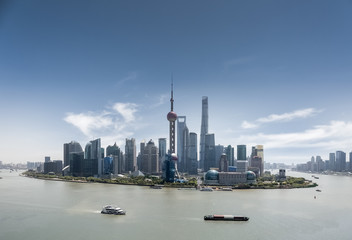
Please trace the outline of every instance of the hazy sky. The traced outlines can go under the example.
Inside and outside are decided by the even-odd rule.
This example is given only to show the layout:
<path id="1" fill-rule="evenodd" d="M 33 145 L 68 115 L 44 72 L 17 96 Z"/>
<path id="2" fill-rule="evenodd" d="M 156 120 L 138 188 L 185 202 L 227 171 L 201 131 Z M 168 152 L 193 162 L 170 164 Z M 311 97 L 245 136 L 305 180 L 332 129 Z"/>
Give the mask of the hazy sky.
<path id="1" fill-rule="evenodd" d="M 338 150 L 348 152 L 352 151 L 352 1 L 299 0 L 295 1 L 276 0 L 226 1 L 169 1 L 61 0 L 53 1 L 35 0 L 0 0 L 0 161 L 9 162 L 44 161 L 44 155 L 55 159 L 63 159 L 63 144 L 75 139 L 84 147 L 89 140 L 100 137 L 103 148 L 116 142 L 124 150 L 125 138 L 134 137 L 139 145 L 140 141 L 168 137 L 168 123 L 165 117 L 169 111 L 170 83 L 172 73 L 174 80 L 175 111 L 179 116 L 186 115 L 189 131 L 200 133 L 202 95 L 209 97 L 209 133 L 215 133 L 216 144 L 229 145 L 247 144 L 247 155 L 252 145 L 264 144 L 265 161 L 290 163 L 308 161 L 312 155 L 321 155 L 323 159 L 328 159 L 328 153 Z"/>

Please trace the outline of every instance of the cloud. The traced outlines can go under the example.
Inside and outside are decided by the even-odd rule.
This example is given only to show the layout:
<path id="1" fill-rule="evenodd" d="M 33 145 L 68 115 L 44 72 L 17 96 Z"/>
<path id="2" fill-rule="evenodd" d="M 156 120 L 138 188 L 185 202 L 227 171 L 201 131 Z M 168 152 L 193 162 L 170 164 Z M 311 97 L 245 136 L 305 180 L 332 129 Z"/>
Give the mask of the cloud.
<path id="1" fill-rule="evenodd" d="M 275 149 L 280 148 L 321 148 L 333 150 L 344 148 L 349 148 L 352 143 L 352 122 L 336 121 L 332 121 L 327 125 L 318 125 L 306 130 L 302 132 L 285 133 L 275 134 L 266 134 L 260 133 L 253 135 L 244 135 L 239 137 L 236 141 L 239 142 L 245 142 L 252 145 L 261 144 L 265 145 L 266 148 L 271 148 Z"/>
<path id="2" fill-rule="evenodd" d="M 167 99 L 168 101 L 169 94 L 162 94 L 158 96 L 157 101 L 156 103 L 151 105 L 151 108 L 155 108 L 160 106 L 166 103 Z"/>
<path id="3" fill-rule="evenodd" d="M 112 138 L 124 138 L 133 135 L 134 131 L 136 127 L 134 123 L 136 119 L 136 116 L 138 105 L 131 103 L 121 103 L 120 102 L 113 104 L 109 111 L 105 110 L 101 112 L 97 112 L 75 113 L 67 113 L 64 119 L 67 123 L 71 124 L 80 130 L 86 137 L 91 138 L 99 136 L 100 137 L 109 139 Z"/>
<path id="4" fill-rule="evenodd" d="M 113 105 L 113 109 L 117 112 L 124 118 L 127 123 L 131 122 L 135 120 L 135 115 L 134 115 L 137 111 L 137 105 L 133 103 L 116 103 Z"/>
<path id="5" fill-rule="evenodd" d="M 307 109 L 302 109 L 287 113 L 279 114 L 272 114 L 266 117 L 259 118 L 252 123 L 247 121 L 243 121 L 241 127 L 245 129 L 250 129 L 259 127 L 260 124 L 267 123 L 283 121 L 290 121 L 294 119 L 301 118 L 305 118 L 313 116 L 317 114 L 318 113 L 322 112 L 322 110 L 318 110 L 314 108 L 305 108 Z"/>

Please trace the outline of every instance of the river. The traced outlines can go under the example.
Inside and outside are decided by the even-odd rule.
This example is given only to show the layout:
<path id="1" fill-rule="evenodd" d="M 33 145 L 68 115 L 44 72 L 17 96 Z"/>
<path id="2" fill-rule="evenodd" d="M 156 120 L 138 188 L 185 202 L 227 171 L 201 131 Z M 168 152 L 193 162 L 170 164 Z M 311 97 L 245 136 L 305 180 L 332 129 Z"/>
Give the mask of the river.
<path id="1" fill-rule="evenodd" d="M 28 240 L 85 239 L 154 239 L 246 239 L 250 240 L 261 239 L 279 240 L 314 239 L 325 240 L 332 239 L 345 240 L 351 240 L 352 186 L 352 177 L 319 175 L 319 179 L 312 179 L 311 174 L 288 172 L 288 175 L 300 176 L 313 180 L 319 184 L 318 188 L 296 189 L 247 190 L 203 192 L 194 190 L 162 189 L 151 189 L 147 187 L 90 183 L 75 183 L 33 179 L 19 176 L 18 172 L 9 172 L 9 170 L 0 170 L 0 230 L 0 240 L 24 239 Z M 208 214 L 233 214 L 247 216 L 251 219 L 247 222 L 224 222 L 204 221 L 203 217 Z M 105 204 L 116 204 L 127 211 L 126 216 L 115 216 L 99 214 L 101 209 Z M 315 190 L 322 189 L 321 193 Z"/>

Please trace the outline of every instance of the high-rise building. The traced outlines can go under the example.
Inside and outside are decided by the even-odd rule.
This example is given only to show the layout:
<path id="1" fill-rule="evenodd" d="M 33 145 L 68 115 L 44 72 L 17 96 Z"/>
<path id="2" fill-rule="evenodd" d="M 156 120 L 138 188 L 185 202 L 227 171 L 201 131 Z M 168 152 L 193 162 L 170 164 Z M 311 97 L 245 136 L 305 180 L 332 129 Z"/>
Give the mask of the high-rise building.
<path id="1" fill-rule="evenodd" d="M 97 166 L 98 174 L 100 177 L 103 173 L 103 161 L 101 151 L 101 139 L 99 138 L 94 140 L 93 140 L 88 143 L 87 144 L 85 148 L 84 158 L 90 160 L 96 159 L 97 161 Z"/>
<path id="2" fill-rule="evenodd" d="M 349 155 L 349 169 L 347 170 L 352 171 L 352 152 L 350 152 Z"/>
<path id="3" fill-rule="evenodd" d="M 104 162 L 103 167 L 104 165 L 103 174 L 105 175 L 109 175 L 114 173 L 113 162 L 113 156 L 108 156 L 104 158 Z"/>
<path id="4" fill-rule="evenodd" d="M 224 152 L 224 146 L 219 144 L 215 146 L 215 159 L 216 163 L 215 161 L 216 166 L 219 166 L 220 159 Z"/>
<path id="5" fill-rule="evenodd" d="M 202 101 L 202 112 L 201 123 L 200 142 L 200 168 L 205 170 L 206 171 L 204 166 L 205 152 L 205 135 L 208 134 L 208 98 L 207 96 L 203 96 Z"/>
<path id="6" fill-rule="evenodd" d="M 220 158 L 219 163 L 219 172 L 228 172 L 228 165 L 229 167 L 228 163 L 227 156 L 225 153 L 223 153 Z"/>
<path id="7" fill-rule="evenodd" d="M 228 145 L 225 149 L 225 151 L 224 149 L 226 156 L 227 154 L 227 159 L 229 163 L 229 166 L 235 166 L 234 159 L 234 148 L 230 145 Z"/>
<path id="8" fill-rule="evenodd" d="M 50 162 L 50 156 L 45 156 L 45 162 Z"/>
<path id="9" fill-rule="evenodd" d="M 252 153 L 251 153 L 249 165 L 252 169 L 257 175 L 258 176 L 263 176 L 264 172 L 264 158 L 263 145 L 257 145 L 252 147 Z"/>
<path id="10" fill-rule="evenodd" d="M 346 153 L 342 151 L 336 151 L 336 170 L 337 172 L 341 172 L 346 170 Z"/>
<path id="11" fill-rule="evenodd" d="M 111 156 L 113 159 L 113 173 L 115 174 L 119 174 L 123 172 L 123 153 L 120 148 L 116 145 L 116 141 L 113 146 L 111 146 L 109 145 L 106 149 L 106 156 Z"/>
<path id="12" fill-rule="evenodd" d="M 198 169 L 197 148 L 197 134 L 193 132 L 192 131 L 189 135 L 189 144 L 188 151 L 187 168 L 187 172 L 190 174 L 196 174 L 198 173 L 197 169 Z"/>
<path id="13" fill-rule="evenodd" d="M 204 162 L 204 172 L 208 171 L 211 168 L 215 168 L 217 167 L 216 163 L 215 148 L 215 135 L 213 134 L 206 134 L 205 137 Z"/>
<path id="14" fill-rule="evenodd" d="M 329 153 L 329 170 L 334 171 L 335 171 L 335 153 Z"/>
<path id="15" fill-rule="evenodd" d="M 237 145 L 237 160 L 247 160 L 246 149 L 246 145 Z"/>
<path id="16" fill-rule="evenodd" d="M 72 141 L 69 143 L 65 143 L 63 147 L 64 147 L 64 167 L 65 167 L 70 164 L 70 159 L 69 157 L 70 153 L 76 153 L 83 152 L 81 145 L 78 142 Z"/>
<path id="17" fill-rule="evenodd" d="M 128 139 L 126 137 L 125 154 L 125 170 L 126 172 L 131 171 L 131 172 L 135 171 L 136 161 L 136 147 L 135 140 L 134 138 Z"/>
<path id="18" fill-rule="evenodd" d="M 141 170 L 144 174 L 154 174 L 159 172 L 159 155 L 158 148 L 157 148 L 152 140 L 150 140 L 144 149 L 143 157 L 141 167 L 142 167 Z"/>
<path id="19" fill-rule="evenodd" d="M 177 119 L 177 148 L 178 166 L 178 170 L 182 172 L 185 172 L 187 155 L 187 150 L 188 130 L 186 123 L 186 116 L 178 116 Z"/>
<path id="20" fill-rule="evenodd" d="M 165 160 L 165 158 L 167 151 L 167 147 L 166 138 L 159 138 L 158 141 L 159 157 L 159 171 L 161 171 L 162 165 Z"/>

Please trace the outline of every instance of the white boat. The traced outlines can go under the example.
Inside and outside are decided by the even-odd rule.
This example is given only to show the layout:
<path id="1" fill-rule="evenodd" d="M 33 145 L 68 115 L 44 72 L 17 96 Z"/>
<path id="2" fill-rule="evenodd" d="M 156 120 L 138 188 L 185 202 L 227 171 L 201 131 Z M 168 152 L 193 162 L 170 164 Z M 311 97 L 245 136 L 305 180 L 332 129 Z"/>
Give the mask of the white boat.
<path id="1" fill-rule="evenodd" d="M 108 206 L 104 206 L 101 212 L 103 214 L 121 215 L 125 215 L 126 213 L 127 212 L 122 209 L 121 208 L 110 205 L 106 205 Z"/>

